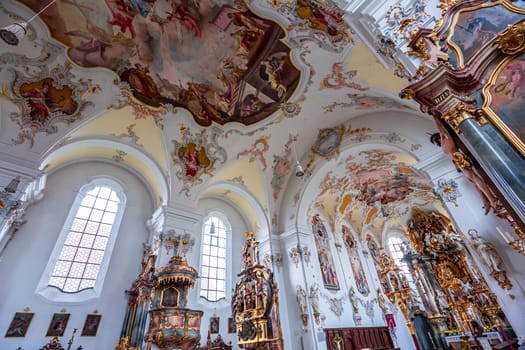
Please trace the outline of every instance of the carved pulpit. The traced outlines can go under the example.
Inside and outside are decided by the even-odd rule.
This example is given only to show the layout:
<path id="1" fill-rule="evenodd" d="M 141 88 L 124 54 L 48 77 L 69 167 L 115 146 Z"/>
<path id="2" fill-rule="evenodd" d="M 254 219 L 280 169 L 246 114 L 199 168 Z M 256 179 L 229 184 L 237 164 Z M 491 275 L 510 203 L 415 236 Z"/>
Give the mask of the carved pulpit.
<path id="1" fill-rule="evenodd" d="M 259 242 L 254 238 L 252 232 L 248 232 L 246 241 L 242 250 L 242 269 L 239 275 L 239 281 L 236 286 L 232 300 L 232 312 L 236 327 L 239 347 L 246 349 L 258 349 L 279 350 L 283 349 L 282 334 L 280 324 L 278 302 L 278 289 L 271 270 L 259 263 L 258 248 Z"/>
<path id="2" fill-rule="evenodd" d="M 203 311 L 186 308 L 189 289 L 193 287 L 198 274 L 196 269 L 188 265 L 187 260 L 182 256 L 193 243 L 188 234 L 184 235 L 177 235 L 169 234 L 164 241 L 172 243 L 175 249 L 175 254 L 170 260 L 168 264 L 158 269 L 154 275 L 154 291 L 150 314 L 150 323 L 146 339 L 149 344 L 154 343 L 161 350 L 181 349 L 186 350 L 198 348 L 200 341 L 200 325 Z"/>

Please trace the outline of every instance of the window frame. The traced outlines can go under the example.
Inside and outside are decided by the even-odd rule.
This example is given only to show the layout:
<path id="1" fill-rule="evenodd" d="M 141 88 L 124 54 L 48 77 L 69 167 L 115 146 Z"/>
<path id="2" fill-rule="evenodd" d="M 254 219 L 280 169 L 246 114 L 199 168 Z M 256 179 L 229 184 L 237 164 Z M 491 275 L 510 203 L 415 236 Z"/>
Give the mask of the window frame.
<path id="1" fill-rule="evenodd" d="M 203 259 L 204 255 L 202 253 L 204 249 L 204 239 L 206 223 L 210 218 L 215 217 L 222 221 L 225 228 L 226 244 L 225 268 L 224 287 L 225 285 L 224 297 L 217 300 L 210 300 L 201 295 L 203 277 L 199 275 L 198 284 L 198 302 L 204 305 L 212 305 L 215 307 L 219 307 L 228 306 L 230 303 L 232 283 L 231 279 L 232 273 L 232 254 L 228 253 L 232 251 L 232 226 L 227 216 L 218 210 L 214 210 L 209 212 L 202 222 L 201 229 L 201 241 L 200 248 L 201 256 L 199 259 L 199 274 L 201 274 L 203 266 Z"/>
<path id="2" fill-rule="evenodd" d="M 127 199 L 125 193 L 124 187 L 118 180 L 107 177 L 96 177 L 79 189 L 60 232 L 47 264 L 43 272 L 36 290 L 36 294 L 48 301 L 66 303 L 77 303 L 86 302 L 98 298 L 101 294 L 103 286 L 109 266 L 112 254 L 117 238 L 124 213 Z M 108 187 L 114 191 L 119 200 L 115 217 L 99 269 L 95 284 L 95 286 L 76 292 L 65 292 L 54 286 L 49 285 L 49 282 L 73 222 L 76 217 L 79 208 L 86 195 L 97 187 Z"/>
<path id="3" fill-rule="evenodd" d="M 414 280 L 412 275 L 406 262 L 401 261 L 402 258 L 398 259 L 395 256 L 395 252 L 392 251 L 392 246 L 390 243 L 392 239 L 397 239 L 401 241 L 401 242 L 405 242 L 411 246 L 410 240 L 405 236 L 401 234 L 397 233 L 392 233 L 387 236 L 386 240 L 386 244 L 388 252 L 390 256 L 394 261 L 396 265 L 400 270 L 400 272 L 406 276 L 408 281 L 410 288 L 416 290 Z M 402 252 L 401 248 L 399 248 L 399 251 Z M 403 268 L 406 267 L 406 270 Z"/>

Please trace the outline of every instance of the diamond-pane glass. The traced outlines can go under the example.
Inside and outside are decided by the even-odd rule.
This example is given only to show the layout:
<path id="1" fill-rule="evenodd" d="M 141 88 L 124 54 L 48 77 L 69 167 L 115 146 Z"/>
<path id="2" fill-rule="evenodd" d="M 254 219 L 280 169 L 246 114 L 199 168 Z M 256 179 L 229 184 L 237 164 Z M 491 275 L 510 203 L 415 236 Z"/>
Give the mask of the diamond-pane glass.
<path id="1" fill-rule="evenodd" d="M 211 216 L 205 223 L 203 229 L 202 244 L 201 267 L 200 296 L 210 301 L 217 301 L 225 297 L 226 283 L 226 252 L 227 238 L 226 227 L 223 221 L 217 217 Z"/>
<path id="2" fill-rule="evenodd" d="M 110 188 L 106 187 L 101 187 L 98 196 L 100 198 L 106 199 L 110 198 L 110 197 L 112 190 Z"/>
<path id="3" fill-rule="evenodd" d="M 96 187 L 88 192 L 83 198 L 74 218 L 59 256 L 56 262 L 48 284 L 56 287 L 65 292 L 74 293 L 95 286 L 98 275 L 108 241 L 119 206 L 119 199 L 115 192 L 109 187 Z"/>
<path id="4" fill-rule="evenodd" d="M 83 279 L 80 284 L 79 290 L 82 290 L 90 288 L 94 288 L 96 281 L 96 279 Z"/>
<path id="5" fill-rule="evenodd" d="M 116 213 L 118 209 L 118 204 L 117 202 L 109 201 L 107 204 L 106 208 L 106 212 Z"/>
<path id="6" fill-rule="evenodd" d="M 96 201 L 96 197 L 88 195 L 86 195 L 83 199 L 81 203 L 82 206 L 89 207 L 93 207 L 94 202 Z"/>
<path id="7" fill-rule="evenodd" d="M 81 240 L 82 236 L 82 233 L 78 232 L 74 232 L 70 231 L 68 234 L 68 235 L 64 244 L 67 245 L 75 246 L 78 245 Z"/>
<path id="8" fill-rule="evenodd" d="M 79 245 L 81 247 L 87 248 L 91 248 L 95 239 L 96 236 L 95 235 L 87 234 L 83 234 L 82 237 L 81 241 Z"/>
<path id="9" fill-rule="evenodd" d="M 90 220 L 93 221 L 100 222 L 102 217 L 104 213 L 104 211 L 100 210 L 93 209 L 90 216 Z"/>
<path id="10" fill-rule="evenodd" d="M 98 231 L 98 235 L 105 236 L 109 236 L 109 235 L 111 232 L 112 225 L 102 224 L 99 227 Z"/>
<path id="11" fill-rule="evenodd" d="M 86 223 L 86 220 L 78 219 L 78 218 L 74 220 L 71 227 L 71 231 L 82 232 L 84 231 Z"/>
<path id="12" fill-rule="evenodd" d="M 91 211 L 91 208 L 89 207 L 80 206 L 77 213 L 76 217 L 79 218 L 84 219 L 88 219 Z"/>
<path id="13" fill-rule="evenodd" d="M 93 234 L 97 234 L 98 229 L 99 227 L 99 223 L 91 221 L 88 221 L 85 229 L 85 233 Z"/>
<path id="14" fill-rule="evenodd" d="M 75 292 L 79 290 L 78 287 L 79 287 L 80 279 L 72 278 L 68 278 L 65 283 L 63 289 L 66 292 Z"/>

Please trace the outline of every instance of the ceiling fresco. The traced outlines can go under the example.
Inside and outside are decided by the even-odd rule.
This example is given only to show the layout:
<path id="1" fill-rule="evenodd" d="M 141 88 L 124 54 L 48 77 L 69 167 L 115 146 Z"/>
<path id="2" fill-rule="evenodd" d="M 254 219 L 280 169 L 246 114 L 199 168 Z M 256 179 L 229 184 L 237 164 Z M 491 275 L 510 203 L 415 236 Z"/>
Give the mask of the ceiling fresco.
<path id="1" fill-rule="evenodd" d="M 17 145 L 28 141 L 30 146 L 33 147 L 35 134 L 41 132 L 48 134 L 52 134 L 58 131 L 57 123 L 71 124 L 83 118 L 82 113 L 87 106 L 91 106 L 92 102 L 84 100 L 82 96 L 87 93 L 98 93 L 99 89 L 93 86 L 89 80 L 78 79 L 71 71 L 71 64 L 67 63 L 63 65 L 57 65 L 50 70 L 44 65 L 41 71 L 35 74 L 30 74 L 11 68 L 12 81 L 8 83 L 0 94 L 5 96 L 18 106 L 18 112 L 10 113 L 10 119 L 19 126 L 19 134 L 11 140 Z"/>
<path id="2" fill-rule="evenodd" d="M 274 22 L 257 16 L 241 1 L 194 0 L 190 1 L 139 1 L 111 0 L 103 1 L 63 0 L 50 7 L 42 17 L 52 32 L 52 36 L 68 47 L 68 55 L 72 61 L 84 67 L 103 67 L 113 70 L 123 82 L 128 84 L 134 98 L 147 106 L 156 107 L 166 105 L 187 108 L 200 125 L 207 126 L 214 122 L 221 124 L 239 122 L 248 125 L 267 118 L 292 94 L 299 80 L 300 73 L 290 60 L 290 48 L 283 43 L 284 30 Z M 37 12 L 42 5 L 41 1 L 23 0 L 25 4 Z"/>
<path id="3" fill-rule="evenodd" d="M 360 156 L 359 160 L 348 158 L 347 148 L 359 144 L 389 144 L 416 153 L 427 152 L 422 138 L 411 136 L 432 132 L 432 121 L 407 128 L 393 121 L 393 115 L 411 115 L 422 120 L 411 102 L 398 99 L 396 94 L 405 82 L 386 69 L 343 19 L 345 13 L 331 0 L 271 1 L 157 0 L 57 0 L 31 24 L 26 37 L 14 48 L 0 42 L 0 72 L 3 96 L 11 103 L 0 104 L 1 114 L 14 117 L 0 121 L 0 154 L 10 152 L 25 156 L 43 169 L 53 169 L 79 158 L 101 158 L 134 169 L 146 179 L 155 181 L 156 202 L 181 201 L 193 204 L 208 193 L 215 195 L 237 186 L 253 196 L 274 225 L 296 216 L 292 209 L 301 206 L 303 189 L 290 186 L 297 180 L 302 187 L 317 175 L 318 162 L 332 162 L 348 172 L 332 174 L 321 186 L 337 185 L 320 194 L 317 204 L 336 220 L 345 217 L 357 224 L 376 225 L 395 202 L 412 200 L 417 194 L 402 191 L 407 182 L 412 185 L 412 174 L 398 173 L 400 161 L 410 164 L 415 160 L 398 158 L 385 167 L 389 180 L 388 185 L 399 189 L 394 200 L 357 192 L 352 186 L 355 180 L 347 174 L 362 168 L 347 169 L 347 163 L 368 164 L 370 157 Z M 39 0 L 8 1 L 0 3 L 0 22 L 8 24 L 45 7 Z M 305 171 L 303 179 L 294 178 L 296 161 L 300 161 Z M 387 188 L 372 181 L 367 188 L 387 193 Z M 63 107 L 53 102 L 53 96 L 61 92 L 65 98 Z M 350 194 L 345 200 L 336 198 L 339 184 L 341 193 Z M 372 114 L 383 121 L 371 125 Z M 370 216 L 364 207 L 378 207 Z M 228 196 L 229 201 L 238 202 L 236 196 Z M 19 88 L 27 82 L 32 88 Z M 102 141 L 108 147 L 96 147 Z"/>
<path id="4" fill-rule="evenodd" d="M 432 205 L 439 200 L 433 192 L 431 183 L 410 165 L 415 164 L 415 160 L 405 153 L 395 152 L 375 148 L 359 151 L 358 153 L 349 155 L 337 162 L 337 169 L 344 169 L 344 171 L 328 171 L 320 184 L 320 190 L 312 209 L 321 210 L 332 227 L 336 227 L 337 223 L 345 220 L 353 225 L 359 232 L 366 227 L 371 228 L 373 232 L 380 233 L 385 222 L 392 220 L 396 221 L 410 214 L 410 207 L 415 206 L 421 206 Z"/>

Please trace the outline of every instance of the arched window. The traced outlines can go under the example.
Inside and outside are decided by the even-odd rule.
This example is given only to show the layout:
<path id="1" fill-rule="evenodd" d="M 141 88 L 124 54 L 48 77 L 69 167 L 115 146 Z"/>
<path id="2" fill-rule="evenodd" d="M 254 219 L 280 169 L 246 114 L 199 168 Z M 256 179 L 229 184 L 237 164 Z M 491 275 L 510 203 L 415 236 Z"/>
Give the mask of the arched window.
<path id="1" fill-rule="evenodd" d="M 219 213 L 215 212 L 210 214 L 203 224 L 201 258 L 200 281 L 200 296 L 206 300 L 211 302 L 215 302 L 226 298 L 228 269 L 229 261 L 227 257 L 227 253 L 229 242 L 231 238 L 231 228 L 229 223 L 225 217 Z"/>
<path id="2" fill-rule="evenodd" d="M 82 301 L 99 295 L 109 262 L 110 255 L 114 245 L 123 213 L 126 199 L 121 186 L 113 180 L 100 178 L 94 180 L 81 188 L 70 211 L 41 280 L 38 293 L 51 300 L 70 301 Z M 67 297 L 63 295 L 69 294 L 74 296 Z"/>
<path id="3" fill-rule="evenodd" d="M 402 247 L 406 241 L 395 235 L 391 235 L 387 240 L 388 250 L 396 265 L 400 268 L 402 273 L 403 273 L 409 282 L 410 286 L 414 287 L 413 286 L 413 279 L 409 269 L 408 264 L 404 261 L 402 261 L 404 254 Z"/>

